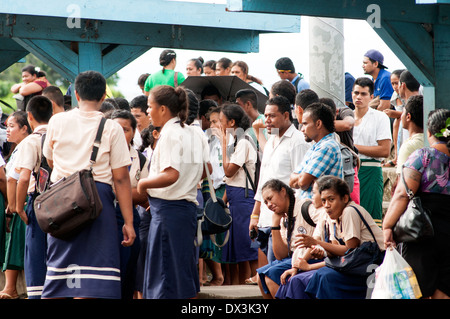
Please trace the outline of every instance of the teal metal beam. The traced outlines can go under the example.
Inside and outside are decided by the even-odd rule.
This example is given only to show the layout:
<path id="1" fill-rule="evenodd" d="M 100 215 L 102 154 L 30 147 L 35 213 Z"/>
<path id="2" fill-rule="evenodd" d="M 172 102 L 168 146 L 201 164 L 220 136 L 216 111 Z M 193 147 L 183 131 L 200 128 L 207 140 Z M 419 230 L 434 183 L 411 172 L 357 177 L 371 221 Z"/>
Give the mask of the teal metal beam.
<path id="1" fill-rule="evenodd" d="M 415 76 L 422 84 L 427 86 L 432 85 L 435 81 L 435 70 L 433 60 L 434 45 L 433 40 L 433 36 L 426 29 L 424 25 L 416 23 L 393 21 L 387 21 L 383 19 L 380 28 L 374 28 L 374 30 L 403 63 Z"/>
<path id="2" fill-rule="evenodd" d="M 17 43 L 53 68 L 59 73 L 70 81 L 73 81 L 78 73 L 87 70 L 95 70 L 100 72 L 107 78 L 150 49 L 149 47 L 120 45 L 105 46 L 95 43 L 75 43 L 73 50 L 66 44 L 60 41 L 50 40 L 26 39 L 13 38 Z"/>
<path id="3" fill-rule="evenodd" d="M 56 70 L 61 75 L 69 80 L 75 78 L 78 73 L 78 56 L 76 54 L 60 41 L 52 40 L 29 39 L 15 38 L 12 39 L 15 41 L 28 51 L 32 53 L 41 60 Z"/>
<path id="4" fill-rule="evenodd" d="M 70 0 L 23 0 L 19 1 L 0 1 L 0 13 L 22 15 L 56 17 L 61 17 L 71 25 L 75 22 L 77 18 L 95 20 L 140 23 L 192 26 L 198 26 L 229 29 L 252 30 L 263 32 L 300 32 L 300 17 L 293 15 L 286 17 L 278 17 L 273 15 L 249 13 L 239 14 L 227 11 L 226 5 L 222 4 L 200 3 L 181 1 L 149 0 L 125 0 L 112 2 L 108 0 L 80 0 L 76 1 Z"/>
<path id="5" fill-rule="evenodd" d="M 27 39 L 39 39 L 75 42 L 86 42 L 108 44 L 133 45 L 151 47 L 180 48 L 185 49 L 234 52 L 240 53 L 259 52 L 259 32 L 251 30 L 246 30 L 191 26 L 137 23 L 91 20 L 81 19 L 81 28 L 67 28 L 65 18 L 51 18 L 47 17 L 18 15 L 14 17 L 15 24 L 6 25 L 8 20 L 12 20 L 11 15 L 0 14 L 0 29 L 4 30 L 0 37 L 8 37 L 12 35 L 16 38 Z"/>
<path id="6" fill-rule="evenodd" d="M 317 16 L 324 17 L 367 20 L 372 12 L 370 8 L 376 5 L 383 19 L 409 22 L 436 23 L 439 15 L 439 7 L 432 5 L 416 5 L 415 0 L 385 0 L 381 1 L 367 0 L 325 0 L 321 1 L 313 0 L 303 0 L 299 1 L 287 0 L 228 0 L 227 7 L 229 11 L 240 11 L 244 13 L 258 13 L 292 15 Z"/>
<path id="7" fill-rule="evenodd" d="M 30 53 L 21 46 L 11 39 L 7 38 L 0 38 L 0 72 L 6 69 L 13 64 L 17 62 Z"/>
<path id="8" fill-rule="evenodd" d="M 143 46 L 139 46 L 119 45 L 107 54 L 103 56 L 102 63 L 103 75 L 107 78 L 114 74 L 125 66 L 130 63 L 150 49 L 150 47 Z"/>

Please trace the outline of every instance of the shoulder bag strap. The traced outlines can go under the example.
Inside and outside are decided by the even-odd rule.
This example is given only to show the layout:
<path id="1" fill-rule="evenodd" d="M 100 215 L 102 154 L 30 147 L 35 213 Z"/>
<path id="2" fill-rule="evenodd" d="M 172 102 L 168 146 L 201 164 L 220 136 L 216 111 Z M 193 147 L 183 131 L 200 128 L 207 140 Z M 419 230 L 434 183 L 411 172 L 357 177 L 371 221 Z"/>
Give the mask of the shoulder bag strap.
<path id="1" fill-rule="evenodd" d="M 404 175 L 404 170 L 405 166 L 403 165 L 402 164 L 402 169 L 401 173 L 402 181 L 404 185 L 406 192 L 406 193 L 408 196 L 409 200 L 410 200 L 414 197 L 414 193 L 409 189 L 406 183 Z"/>
<path id="2" fill-rule="evenodd" d="M 91 167 L 91 171 L 92 169 L 92 167 L 95 163 L 98 152 L 101 142 L 101 138 L 104 127 L 106 122 L 106 118 L 102 117 L 97 132 L 94 142 L 94 143 L 91 155 L 90 161 Z"/>
<path id="3" fill-rule="evenodd" d="M 301 207 L 301 212 L 304 219 L 308 224 L 314 227 L 316 227 L 316 225 L 312 219 L 311 218 L 309 214 L 309 207 L 312 203 L 312 201 L 308 200 L 304 202 Z"/>
<path id="4" fill-rule="evenodd" d="M 356 210 L 361 219 L 371 234 L 373 238 L 375 243 L 377 243 L 377 241 L 370 227 L 360 212 L 355 206 L 350 206 L 352 207 Z"/>
<path id="5" fill-rule="evenodd" d="M 178 85 L 178 72 L 175 72 L 174 75 L 174 87 L 176 88 Z"/>

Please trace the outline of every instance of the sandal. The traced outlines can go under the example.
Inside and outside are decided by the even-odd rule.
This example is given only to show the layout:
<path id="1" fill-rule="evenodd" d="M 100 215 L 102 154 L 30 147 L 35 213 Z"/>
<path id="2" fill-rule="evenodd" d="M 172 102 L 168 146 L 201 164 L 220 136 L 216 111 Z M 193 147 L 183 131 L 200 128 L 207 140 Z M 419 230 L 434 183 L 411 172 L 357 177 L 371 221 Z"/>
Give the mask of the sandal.
<path id="1" fill-rule="evenodd" d="M 396 163 L 395 163 L 391 160 L 389 161 L 388 162 L 383 164 L 382 166 L 385 167 L 396 167 Z"/>
<path id="2" fill-rule="evenodd" d="M 17 295 L 11 295 L 9 294 L 4 292 L 0 292 L 0 299 L 19 299 L 19 296 Z"/>
<path id="3" fill-rule="evenodd" d="M 254 281 L 252 277 L 249 278 L 245 280 L 245 284 L 250 285 L 257 285 L 257 281 Z"/>

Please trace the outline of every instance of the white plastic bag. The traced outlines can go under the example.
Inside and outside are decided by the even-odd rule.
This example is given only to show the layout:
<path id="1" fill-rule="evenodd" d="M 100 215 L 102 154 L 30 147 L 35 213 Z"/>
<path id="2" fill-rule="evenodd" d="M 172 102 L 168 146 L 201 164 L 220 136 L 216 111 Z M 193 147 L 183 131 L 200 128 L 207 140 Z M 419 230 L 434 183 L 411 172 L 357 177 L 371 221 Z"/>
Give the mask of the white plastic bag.
<path id="1" fill-rule="evenodd" d="M 419 299 L 422 295 L 415 274 L 410 266 L 399 253 L 395 248 L 388 248 L 386 251 L 383 263 L 375 270 L 375 283 L 371 298 L 374 299 Z"/>

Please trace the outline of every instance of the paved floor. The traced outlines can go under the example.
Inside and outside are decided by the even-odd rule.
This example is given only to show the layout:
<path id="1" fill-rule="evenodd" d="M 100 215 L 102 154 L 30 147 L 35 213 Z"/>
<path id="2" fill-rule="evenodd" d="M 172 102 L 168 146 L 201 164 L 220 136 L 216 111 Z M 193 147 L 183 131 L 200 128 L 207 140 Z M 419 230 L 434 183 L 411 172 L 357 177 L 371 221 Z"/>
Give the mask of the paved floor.
<path id="1" fill-rule="evenodd" d="M 198 295 L 198 299 L 262 299 L 259 287 L 256 285 L 225 285 L 221 286 L 202 286 L 199 294 Z"/>

